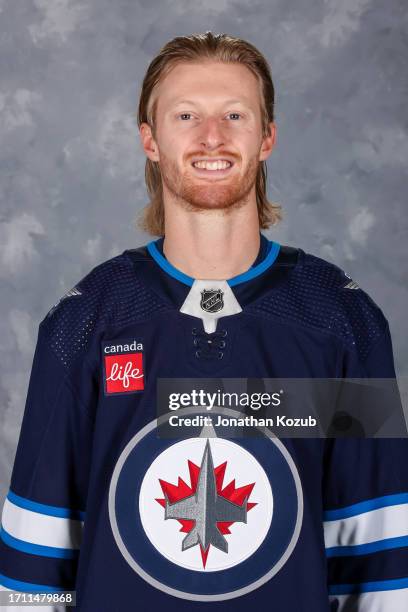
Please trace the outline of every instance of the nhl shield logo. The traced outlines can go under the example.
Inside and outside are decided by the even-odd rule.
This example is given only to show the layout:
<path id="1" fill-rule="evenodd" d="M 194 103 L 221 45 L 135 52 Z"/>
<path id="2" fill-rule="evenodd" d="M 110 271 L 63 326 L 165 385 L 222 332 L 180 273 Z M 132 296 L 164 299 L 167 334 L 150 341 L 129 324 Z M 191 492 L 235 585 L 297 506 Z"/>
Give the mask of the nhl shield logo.
<path id="1" fill-rule="evenodd" d="M 219 312 L 223 308 L 224 304 L 223 297 L 223 291 L 219 289 L 210 289 L 201 291 L 201 298 L 200 305 L 202 309 L 206 312 L 213 313 Z"/>
<path id="2" fill-rule="evenodd" d="M 137 433 L 122 452 L 113 473 L 109 493 L 109 514 L 112 530 L 117 546 L 132 569 L 154 587 L 179 598 L 198 601 L 220 601 L 238 597 L 256 589 L 269 580 L 282 568 L 294 550 L 300 531 L 303 513 L 303 497 L 298 472 L 290 454 L 281 441 L 267 434 L 263 437 L 231 439 L 201 437 L 200 431 L 186 439 L 161 439 L 157 437 L 157 422 L 153 421 Z"/>

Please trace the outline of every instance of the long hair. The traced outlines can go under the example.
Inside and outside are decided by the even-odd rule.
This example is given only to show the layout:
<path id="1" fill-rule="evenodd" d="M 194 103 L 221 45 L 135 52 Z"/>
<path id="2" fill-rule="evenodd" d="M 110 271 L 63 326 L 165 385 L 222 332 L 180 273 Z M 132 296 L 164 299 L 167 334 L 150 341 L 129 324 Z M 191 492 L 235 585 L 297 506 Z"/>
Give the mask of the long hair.
<path id="1" fill-rule="evenodd" d="M 264 138 L 270 134 L 269 123 L 274 121 L 274 108 L 275 98 L 273 82 L 268 64 L 264 56 L 249 42 L 223 33 L 215 35 L 211 32 L 176 37 L 164 45 L 147 69 L 142 85 L 137 116 L 138 127 L 144 122 L 150 125 L 154 137 L 157 100 L 155 93 L 155 87 L 178 63 L 206 59 L 229 63 L 235 62 L 246 66 L 256 76 L 261 87 L 262 113 L 262 133 Z M 147 159 L 145 167 L 145 180 L 150 202 L 144 209 L 139 224 L 142 229 L 153 235 L 164 236 L 164 210 L 162 180 L 159 163 Z M 280 205 L 269 202 L 266 194 L 267 182 L 267 164 L 263 160 L 259 165 L 256 178 L 256 198 L 260 229 L 265 229 L 275 224 L 282 218 Z"/>

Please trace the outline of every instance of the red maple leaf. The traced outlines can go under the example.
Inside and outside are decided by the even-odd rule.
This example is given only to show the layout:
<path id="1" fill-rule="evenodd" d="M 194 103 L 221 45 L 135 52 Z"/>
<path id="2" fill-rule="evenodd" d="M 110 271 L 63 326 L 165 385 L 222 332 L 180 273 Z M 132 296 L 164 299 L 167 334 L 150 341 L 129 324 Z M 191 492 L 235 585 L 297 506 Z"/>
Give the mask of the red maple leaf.
<path id="1" fill-rule="evenodd" d="M 190 496 L 196 492 L 200 470 L 200 467 L 188 459 L 188 464 L 190 479 L 190 486 L 179 476 L 177 486 L 162 479 L 159 480 L 163 493 L 167 498 L 170 504 Z M 255 484 L 253 483 L 239 487 L 235 487 L 235 478 L 223 488 L 223 484 L 227 463 L 227 461 L 214 468 L 217 493 L 235 504 L 242 506 L 246 499 L 248 500 Z M 180 532 L 189 533 L 194 526 L 195 520 L 177 519 L 181 526 Z M 229 529 L 234 521 L 226 522 L 219 521 L 216 526 L 223 535 L 231 533 Z M 210 544 L 205 550 L 200 543 L 200 550 L 204 569 L 206 565 Z M 251 510 L 257 503 L 247 501 L 246 504 L 247 511 Z M 156 501 L 163 507 L 167 506 L 164 498 L 156 498 Z"/>

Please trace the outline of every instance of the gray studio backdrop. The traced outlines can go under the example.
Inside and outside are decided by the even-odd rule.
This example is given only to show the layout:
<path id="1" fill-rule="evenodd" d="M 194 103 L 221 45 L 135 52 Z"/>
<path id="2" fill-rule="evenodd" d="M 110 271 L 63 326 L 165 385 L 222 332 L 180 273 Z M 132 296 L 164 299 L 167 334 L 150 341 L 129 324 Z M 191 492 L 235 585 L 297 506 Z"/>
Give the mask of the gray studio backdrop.
<path id="1" fill-rule="evenodd" d="M 135 228 L 136 214 L 146 202 L 144 163 L 135 117 L 139 88 L 148 63 L 163 44 L 173 36 L 208 30 L 240 36 L 256 44 L 270 61 L 276 90 L 277 146 L 268 163 L 270 197 L 284 206 L 285 221 L 267 235 L 284 244 L 299 246 L 342 267 L 375 299 L 390 321 L 398 375 L 408 375 L 408 352 L 406 342 L 407 286 L 406 245 L 408 233 L 406 212 L 407 158 L 407 13 L 405 0 L 319 0 L 310 2 L 279 0 L 206 0 L 203 4 L 186 0 L 39 0 L 0 0 L 0 272 L 2 284 L 1 318 L 0 505 L 7 490 L 20 427 L 39 321 L 59 298 L 98 263 L 151 239 Z"/>

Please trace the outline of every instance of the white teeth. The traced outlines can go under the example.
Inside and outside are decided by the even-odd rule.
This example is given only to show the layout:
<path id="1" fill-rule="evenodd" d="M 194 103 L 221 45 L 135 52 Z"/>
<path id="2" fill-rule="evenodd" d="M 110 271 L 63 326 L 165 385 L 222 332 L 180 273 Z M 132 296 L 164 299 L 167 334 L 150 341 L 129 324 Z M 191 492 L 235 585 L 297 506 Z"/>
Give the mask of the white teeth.
<path id="1" fill-rule="evenodd" d="M 198 161 L 193 163 L 194 167 L 202 169 L 211 170 L 219 170 L 229 168 L 231 165 L 231 163 L 225 160 L 217 160 L 212 162 L 203 160 L 204 161 Z"/>

